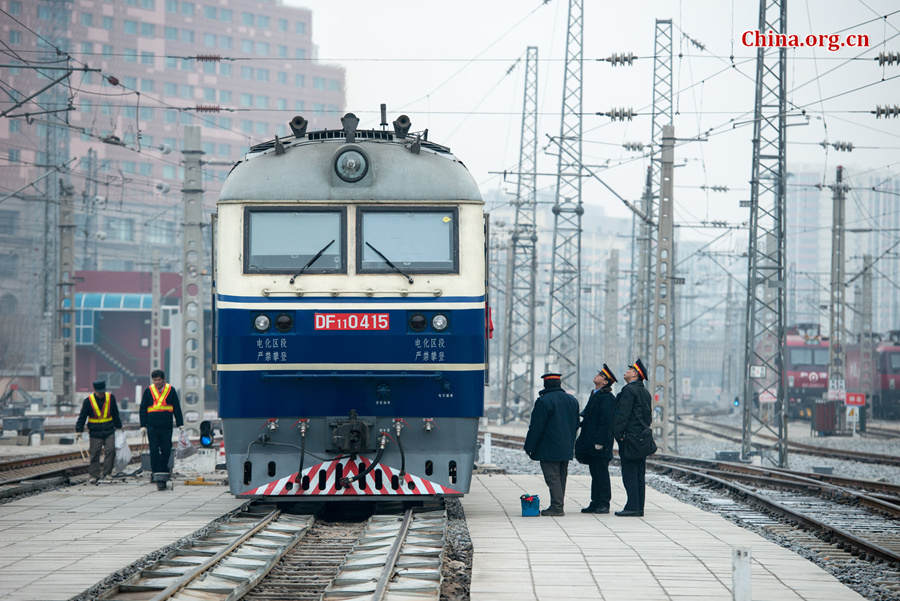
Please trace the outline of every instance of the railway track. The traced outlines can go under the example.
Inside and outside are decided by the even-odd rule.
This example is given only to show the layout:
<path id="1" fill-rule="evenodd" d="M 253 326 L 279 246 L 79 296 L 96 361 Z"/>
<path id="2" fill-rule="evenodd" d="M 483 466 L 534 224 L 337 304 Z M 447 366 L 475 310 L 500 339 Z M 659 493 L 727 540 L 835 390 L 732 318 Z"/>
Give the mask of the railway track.
<path id="1" fill-rule="evenodd" d="M 250 505 L 241 512 L 211 528 L 204 536 L 186 547 L 174 550 L 150 567 L 139 571 L 125 581 L 112 587 L 96 598 L 112 601 L 235 601 L 242 599 L 253 601 L 326 601 L 360 598 L 377 601 L 408 593 L 423 601 L 439 600 L 446 521 L 444 511 L 415 513 L 408 508 L 403 515 L 375 515 L 364 521 L 330 521 L 312 516 L 297 516 L 284 513 L 270 505 Z"/>
<path id="2" fill-rule="evenodd" d="M 53 477 L 67 477 L 87 473 L 89 465 L 88 457 L 80 451 L 37 456 L 0 462 L 0 487 L 12 485 L 28 481 Z M 130 444 L 134 462 L 139 461 L 143 444 Z"/>
<path id="3" fill-rule="evenodd" d="M 795 526 L 799 526 L 829 544 L 869 561 L 884 561 L 900 569 L 900 491 L 900 487 L 887 483 L 773 469 L 728 462 L 719 462 L 665 455 L 655 455 L 647 459 L 647 465 L 658 472 L 705 484 L 716 489 L 725 489 L 731 494 L 765 513 Z M 524 437 L 492 434 L 492 445 L 521 449 Z"/>
<path id="4" fill-rule="evenodd" d="M 793 452 L 807 455 L 857 461 L 865 463 L 900 466 L 900 455 L 889 455 L 842 449 L 836 449 L 789 441 L 788 446 L 789 450 Z M 699 420 L 703 425 L 695 424 L 679 420 L 679 427 L 684 427 L 734 442 L 741 442 L 741 428 L 729 425 Z M 754 436 L 767 440 L 776 441 L 775 437 L 759 433 Z M 769 448 L 764 443 L 754 442 L 753 446 L 759 448 Z"/>

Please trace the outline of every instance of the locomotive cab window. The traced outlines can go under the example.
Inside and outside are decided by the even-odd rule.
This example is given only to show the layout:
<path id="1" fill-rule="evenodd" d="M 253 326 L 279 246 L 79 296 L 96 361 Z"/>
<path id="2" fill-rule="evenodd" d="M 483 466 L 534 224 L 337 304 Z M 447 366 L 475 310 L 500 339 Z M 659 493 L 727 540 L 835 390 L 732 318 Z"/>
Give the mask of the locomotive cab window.
<path id="1" fill-rule="evenodd" d="M 357 212 L 357 264 L 359 273 L 391 273 L 396 271 L 390 264 L 407 273 L 458 273 L 458 212 L 456 208 L 359 208 Z"/>
<path id="2" fill-rule="evenodd" d="M 246 208 L 244 218 L 244 273 L 342 273 L 346 273 L 345 240 L 346 235 L 345 214 L 344 209 L 297 209 L 264 207 L 266 208 Z"/>

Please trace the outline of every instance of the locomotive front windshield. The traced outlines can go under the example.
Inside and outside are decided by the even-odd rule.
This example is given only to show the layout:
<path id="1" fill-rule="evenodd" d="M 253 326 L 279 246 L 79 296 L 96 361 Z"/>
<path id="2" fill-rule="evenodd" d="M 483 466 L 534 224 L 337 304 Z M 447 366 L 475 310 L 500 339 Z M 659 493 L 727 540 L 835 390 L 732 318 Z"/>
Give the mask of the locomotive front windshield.
<path id="1" fill-rule="evenodd" d="M 829 353 L 828 349 L 790 349 L 790 360 L 793 365 L 809 366 L 814 365 L 828 365 L 829 361 Z"/>
<path id="2" fill-rule="evenodd" d="M 890 373 L 896 373 L 900 372 L 900 353 L 889 353 L 889 357 Z"/>
<path id="3" fill-rule="evenodd" d="M 344 213 L 339 210 L 324 210 L 252 209 L 245 213 L 245 273 L 297 273 L 306 266 L 306 273 L 336 273 L 344 271 Z M 315 258 L 320 251 L 321 255 Z"/>
<path id="4" fill-rule="evenodd" d="M 392 271 L 385 258 L 407 273 L 458 273 L 458 233 L 456 209 L 404 209 L 362 208 L 358 210 L 357 225 L 357 259 L 360 273 L 383 273 Z"/>

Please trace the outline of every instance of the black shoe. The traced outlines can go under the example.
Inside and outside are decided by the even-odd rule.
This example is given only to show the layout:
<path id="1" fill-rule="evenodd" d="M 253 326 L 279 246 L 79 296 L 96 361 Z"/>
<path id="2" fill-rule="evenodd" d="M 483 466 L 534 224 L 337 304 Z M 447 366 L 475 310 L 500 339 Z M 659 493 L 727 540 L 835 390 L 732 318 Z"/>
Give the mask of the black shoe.
<path id="1" fill-rule="evenodd" d="M 623 510 L 614 512 L 616 516 L 625 517 L 635 516 L 639 517 L 643 517 L 643 512 L 635 510 L 627 510 L 623 509 Z"/>
<path id="2" fill-rule="evenodd" d="M 594 505 L 590 505 L 581 510 L 582 513 L 609 514 L 609 506 L 607 505 L 600 506 Z"/>
<path id="3" fill-rule="evenodd" d="M 564 516 L 564 512 L 562 509 L 558 509 L 550 507 L 541 511 L 541 516 Z"/>
<path id="4" fill-rule="evenodd" d="M 157 483 L 157 487 L 159 491 L 163 491 L 167 489 L 167 486 L 165 481 L 158 481 Z"/>

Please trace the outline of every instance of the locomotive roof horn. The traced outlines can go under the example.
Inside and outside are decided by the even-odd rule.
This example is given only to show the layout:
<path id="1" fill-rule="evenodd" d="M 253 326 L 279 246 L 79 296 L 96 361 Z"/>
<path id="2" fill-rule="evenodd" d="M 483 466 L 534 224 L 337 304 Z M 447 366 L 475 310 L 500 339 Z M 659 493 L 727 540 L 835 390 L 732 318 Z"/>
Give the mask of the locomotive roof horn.
<path id="1" fill-rule="evenodd" d="M 294 135 L 295 139 L 303 138 L 306 134 L 306 130 L 309 122 L 300 115 L 296 115 L 293 119 L 290 120 L 289 125 Z"/>
<path id="2" fill-rule="evenodd" d="M 398 138 L 402 139 L 406 138 L 408 132 L 411 126 L 411 122 L 408 116 L 402 113 L 397 119 L 393 121 L 393 125 L 395 133 Z"/>

